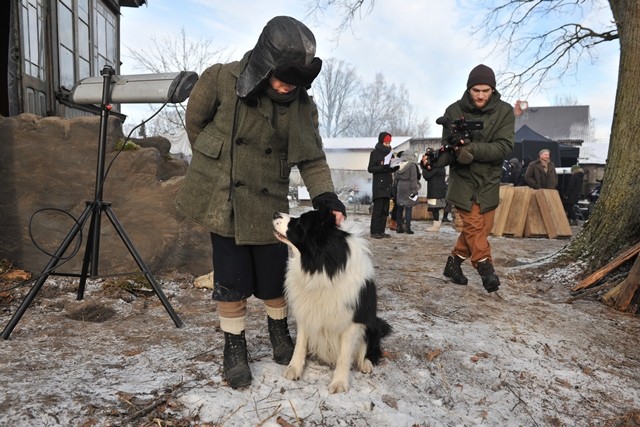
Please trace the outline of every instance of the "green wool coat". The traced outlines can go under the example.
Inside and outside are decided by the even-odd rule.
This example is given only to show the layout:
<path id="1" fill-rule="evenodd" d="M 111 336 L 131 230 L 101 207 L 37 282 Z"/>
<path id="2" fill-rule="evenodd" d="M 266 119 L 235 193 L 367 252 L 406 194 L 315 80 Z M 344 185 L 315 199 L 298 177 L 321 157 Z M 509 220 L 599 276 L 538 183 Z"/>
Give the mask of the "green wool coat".
<path id="1" fill-rule="evenodd" d="M 286 105 L 274 103 L 265 95 L 259 95 L 255 102 L 247 103 L 238 99 L 235 92 L 237 78 L 246 65 L 250 52 L 241 61 L 213 65 L 204 71 L 191 92 L 186 113 L 186 130 L 193 149 L 193 157 L 177 197 L 177 209 L 212 232 L 225 237 L 234 237 L 237 244 L 244 245 L 276 243 L 272 222 L 274 212 L 288 212 L 289 175 L 293 164 L 297 165 L 312 198 L 334 189 L 318 129 L 317 108 L 304 88 L 300 88 L 298 97 Z"/>
<path id="2" fill-rule="evenodd" d="M 495 209 L 499 203 L 499 191 L 502 165 L 506 155 L 513 150 L 515 134 L 515 117 L 511 105 L 501 100 L 497 89 L 493 94 L 489 102 L 483 109 L 479 110 L 472 105 L 469 94 L 465 91 L 461 99 L 449 106 L 445 112 L 445 116 L 452 120 L 463 118 L 469 121 L 479 120 L 483 122 L 483 130 L 472 131 L 472 139 L 469 148 L 473 155 L 474 159 L 472 163 L 465 165 L 459 164 L 451 153 L 445 152 L 439 157 L 437 165 L 442 166 L 450 165 L 447 201 L 457 208 L 470 211 L 474 202 L 478 203 L 482 213 Z M 443 141 L 447 140 L 450 134 L 449 130 L 443 129 Z"/>

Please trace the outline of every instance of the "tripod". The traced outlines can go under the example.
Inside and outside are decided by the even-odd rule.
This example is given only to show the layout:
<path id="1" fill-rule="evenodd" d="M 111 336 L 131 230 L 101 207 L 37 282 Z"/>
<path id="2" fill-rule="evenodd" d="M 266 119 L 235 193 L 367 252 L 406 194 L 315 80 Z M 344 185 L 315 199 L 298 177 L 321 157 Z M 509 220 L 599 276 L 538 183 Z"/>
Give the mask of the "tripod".
<path id="1" fill-rule="evenodd" d="M 1 335 L 4 340 L 8 339 L 14 328 L 45 282 L 62 258 L 67 249 L 84 226 L 90 215 L 91 217 L 90 228 L 81 271 L 77 299 L 82 301 L 90 266 L 90 277 L 96 277 L 98 273 L 98 265 L 101 222 L 101 213 L 105 213 L 142 272 L 174 322 L 178 329 L 183 324 L 171 306 L 154 277 L 131 242 L 112 209 L 111 204 L 102 200 L 105 163 L 106 140 L 108 119 L 111 107 L 110 103 L 111 82 L 114 71 L 112 67 L 106 66 L 102 69 L 103 83 L 98 156 L 94 200 L 86 202 L 86 207 L 76 223 L 71 229 L 44 269 L 42 273 L 6 326 Z"/>

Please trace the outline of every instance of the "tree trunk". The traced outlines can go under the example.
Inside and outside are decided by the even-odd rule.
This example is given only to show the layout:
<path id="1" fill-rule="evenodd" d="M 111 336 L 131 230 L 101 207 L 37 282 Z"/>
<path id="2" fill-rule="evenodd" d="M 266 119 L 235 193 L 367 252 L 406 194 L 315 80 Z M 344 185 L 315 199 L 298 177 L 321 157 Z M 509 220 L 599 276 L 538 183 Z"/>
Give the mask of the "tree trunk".
<path id="1" fill-rule="evenodd" d="M 620 58 L 615 106 L 607 163 L 605 170 L 601 195 L 589 220 L 582 231 L 566 250 L 572 257 L 587 261 L 591 272 L 607 263 L 619 253 L 640 241 L 640 198 L 637 190 L 640 173 L 640 147 L 638 143 L 640 136 L 640 105 L 640 0 L 608 0 L 619 32 Z"/>

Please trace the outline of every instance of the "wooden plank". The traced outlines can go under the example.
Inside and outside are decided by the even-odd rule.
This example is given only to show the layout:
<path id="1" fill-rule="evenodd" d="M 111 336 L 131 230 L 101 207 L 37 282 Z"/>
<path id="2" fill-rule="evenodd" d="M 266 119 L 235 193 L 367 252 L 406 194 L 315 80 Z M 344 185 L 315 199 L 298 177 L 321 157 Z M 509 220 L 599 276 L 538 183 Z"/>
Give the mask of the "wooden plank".
<path id="1" fill-rule="evenodd" d="M 563 237 L 567 238 L 572 236 L 572 231 L 563 205 L 557 190 L 553 189 L 545 189 L 541 191 L 549 207 L 557 234 L 557 237 Z"/>
<path id="2" fill-rule="evenodd" d="M 496 211 L 492 233 L 495 236 L 499 237 L 503 235 L 505 223 L 509 215 L 511 207 L 514 194 L 514 187 L 512 186 L 500 185 L 500 201 Z"/>
<path id="3" fill-rule="evenodd" d="M 540 215 L 541 215 L 546 229 L 548 238 L 553 239 L 557 238 L 558 234 L 555 222 L 553 218 L 554 215 L 545 196 L 544 190 L 535 190 L 535 197 L 538 203 Z"/>
<path id="4" fill-rule="evenodd" d="M 598 281 L 623 263 L 635 256 L 640 252 L 640 242 L 624 252 L 609 263 L 586 278 L 584 279 L 571 289 L 571 291 L 575 291 L 586 288 L 590 286 Z"/>
<path id="5" fill-rule="evenodd" d="M 524 230 L 531 202 L 532 192 L 529 187 L 514 187 L 514 194 L 509 215 L 505 224 L 503 234 L 512 235 L 515 237 L 522 237 L 524 234 Z"/>
<path id="6" fill-rule="evenodd" d="M 525 237 L 546 237 L 548 236 L 546 227 L 541 214 L 539 205 L 536 197 L 531 197 L 530 203 L 525 230 Z"/>

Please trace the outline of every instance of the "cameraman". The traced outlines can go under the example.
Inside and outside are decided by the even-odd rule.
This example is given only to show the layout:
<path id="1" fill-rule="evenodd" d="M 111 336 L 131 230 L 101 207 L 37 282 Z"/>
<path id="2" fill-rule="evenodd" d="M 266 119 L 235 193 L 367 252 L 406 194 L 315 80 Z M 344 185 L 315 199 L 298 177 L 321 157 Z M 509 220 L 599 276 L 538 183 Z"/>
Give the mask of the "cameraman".
<path id="1" fill-rule="evenodd" d="M 481 130 L 471 130 L 468 140 L 459 139 L 450 125 L 444 127 L 443 134 L 443 146 L 435 164 L 439 166 L 450 165 L 449 183 L 446 200 L 455 207 L 462 221 L 462 230 L 445 266 L 444 275 L 458 285 L 467 285 L 468 281 L 461 270 L 461 263 L 468 258 L 481 277 L 484 288 L 490 293 L 498 290 L 500 282 L 494 270 L 488 237 L 493 227 L 495 210 L 499 202 L 499 191 L 503 158 L 513 150 L 515 119 L 513 109 L 509 104 L 501 100 L 499 92 L 495 89 L 496 83 L 495 75 L 492 69 L 481 64 L 471 70 L 467 83 L 467 89 L 461 99 L 450 105 L 446 110 L 444 116 L 450 122 L 461 119 L 468 121 L 481 121 L 483 125 Z M 450 144 L 452 134 L 456 137 L 455 145 Z"/>

